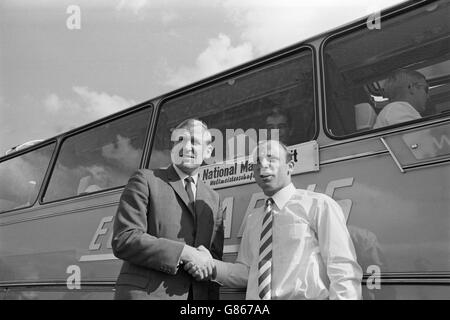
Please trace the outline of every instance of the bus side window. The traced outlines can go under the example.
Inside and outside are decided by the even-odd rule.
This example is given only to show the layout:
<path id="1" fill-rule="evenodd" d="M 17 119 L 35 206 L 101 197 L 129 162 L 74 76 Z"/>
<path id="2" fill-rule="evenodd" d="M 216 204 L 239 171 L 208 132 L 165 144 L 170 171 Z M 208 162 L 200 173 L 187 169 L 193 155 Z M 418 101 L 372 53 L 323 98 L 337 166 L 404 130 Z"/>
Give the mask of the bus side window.
<path id="1" fill-rule="evenodd" d="M 348 135 L 396 125 L 424 118 L 449 115 L 450 109 L 450 43 L 448 17 L 450 3 L 446 1 L 438 1 L 432 4 L 421 6 L 414 10 L 388 18 L 383 18 L 382 27 L 378 30 L 371 30 L 364 24 L 349 32 L 339 33 L 326 40 L 323 51 L 325 75 L 326 109 L 327 131 L 335 137 L 344 137 Z"/>
<path id="2" fill-rule="evenodd" d="M 210 163 L 219 163 L 225 160 L 231 160 L 244 156 L 248 156 L 253 150 L 258 140 L 269 138 L 268 129 L 278 129 L 279 136 L 288 146 L 312 140 L 316 132 L 314 87 L 313 74 L 313 54 L 310 48 L 305 47 L 299 49 L 297 53 L 265 64 L 249 71 L 231 75 L 221 82 L 208 86 L 167 101 L 162 104 L 161 114 L 168 115 L 159 119 L 150 162 L 150 168 L 170 164 L 170 149 L 168 145 L 160 142 L 170 137 L 170 130 L 187 118 L 200 118 L 221 137 L 213 137 L 215 149 Z M 265 135 L 261 133 L 261 129 L 265 131 Z"/>
<path id="3" fill-rule="evenodd" d="M 125 185 L 133 171 L 137 170 L 141 160 L 151 109 L 147 108 L 124 117 L 113 120 L 73 135 L 64 140 L 57 158 L 44 198 L 45 202 L 58 200 L 95 192 Z"/>
<path id="4" fill-rule="evenodd" d="M 55 145 L 55 143 L 43 147 L 10 159 L 0 163 L 0 193 L 0 212 L 27 207 L 33 204 L 36 199 L 51 158 Z"/>

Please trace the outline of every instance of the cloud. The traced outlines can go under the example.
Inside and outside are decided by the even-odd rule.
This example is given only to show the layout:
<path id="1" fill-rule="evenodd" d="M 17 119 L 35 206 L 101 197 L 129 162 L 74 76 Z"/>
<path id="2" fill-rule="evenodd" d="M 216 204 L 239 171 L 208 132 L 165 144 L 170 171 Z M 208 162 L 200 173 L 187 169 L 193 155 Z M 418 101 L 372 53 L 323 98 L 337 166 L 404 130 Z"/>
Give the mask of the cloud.
<path id="1" fill-rule="evenodd" d="M 161 13 L 161 20 L 164 25 L 167 25 L 179 19 L 180 17 L 176 12 L 172 11 L 165 11 Z"/>
<path id="2" fill-rule="evenodd" d="M 84 103 L 84 106 L 90 114 L 94 115 L 103 116 L 119 111 L 125 108 L 136 104 L 135 100 L 128 100 L 117 95 L 110 95 L 104 92 L 100 93 L 93 91 L 89 91 L 87 87 L 80 87 L 76 86 L 72 88 L 74 92 L 77 93 Z"/>
<path id="3" fill-rule="evenodd" d="M 32 97 L 25 97 L 13 102 L 15 103 L 6 102 L 0 95 L 0 155 L 4 154 L 7 149 L 31 140 L 40 139 L 45 139 L 78 126 L 85 124 L 132 106 L 137 103 L 131 99 L 126 99 L 117 95 L 112 95 L 105 92 L 98 92 L 82 86 L 75 86 L 71 88 L 73 93 L 70 97 L 62 97 L 55 93 L 49 94 L 40 100 Z"/>
<path id="4" fill-rule="evenodd" d="M 128 10 L 132 12 L 137 15 L 138 15 L 141 10 L 149 6 L 149 1 L 147 0 L 120 0 L 120 2 L 116 5 L 116 9 L 117 11 Z"/>
<path id="5" fill-rule="evenodd" d="M 71 89 L 76 95 L 71 99 L 63 99 L 54 93 L 50 94 L 44 99 L 43 104 L 47 112 L 56 117 L 61 116 L 61 118 L 65 115 L 72 115 L 84 122 L 88 122 L 119 111 L 136 104 L 135 100 L 128 100 L 116 95 L 110 95 L 104 92 L 90 91 L 87 87 L 75 86 Z"/>
<path id="6" fill-rule="evenodd" d="M 233 39 L 236 46 L 231 45 L 232 40 L 229 35 L 222 33 L 217 37 L 209 40 L 208 45 L 197 58 L 193 66 L 183 66 L 175 69 L 167 68 L 168 79 L 165 83 L 171 86 L 178 87 L 268 53 L 282 48 L 367 15 L 373 12 L 403 1 L 397 0 L 379 0 L 374 4 L 372 0 L 343 0 L 339 2 L 332 0 L 316 0 L 312 2 L 293 0 L 267 0 L 263 1 L 257 0 L 225 0 L 219 4 L 226 10 L 226 14 L 237 30 L 238 34 L 237 39 Z"/>
<path id="7" fill-rule="evenodd" d="M 131 143 L 131 139 L 117 134 L 115 144 L 111 143 L 106 145 L 102 147 L 102 156 L 107 159 L 114 160 L 119 166 L 128 170 L 135 169 L 139 164 L 139 159 L 143 149 L 137 149 L 133 147 Z"/>
<path id="8" fill-rule="evenodd" d="M 237 65 L 246 61 L 252 58 L 253 54 L 251 46 L 245 43 L 237 46 L 232 46 L 230 37 L 224 34 L 219 34 L 218 37 L 210 39 L 208 42 L 208 47 L 197 57 L 194 67 L 182 67 L 174 71 L 174 70 L 167 69 L 168 79 L 165 83 L 171 86 L 178 87 L 210 75 Z"/>
<path id="9" fill-rule="evenodd" d="M 316 0 L 312 2 L 308 2 L 293 0 L 267 0 L 263 2 L 252 0 L 243 1 L 237 0 L 226 0 L 222 3 L 230 18 L 240 31 L 240 40 L 245 43 L 249 43 L 253 46 L 255 53 L 259 55 L 268 53 L 344 24 L 396 3 L 403 2 L 398 0 L 381 0 L 376 2 L 365 0 L 343 0 L 338 2 L 331 0 Z"/>

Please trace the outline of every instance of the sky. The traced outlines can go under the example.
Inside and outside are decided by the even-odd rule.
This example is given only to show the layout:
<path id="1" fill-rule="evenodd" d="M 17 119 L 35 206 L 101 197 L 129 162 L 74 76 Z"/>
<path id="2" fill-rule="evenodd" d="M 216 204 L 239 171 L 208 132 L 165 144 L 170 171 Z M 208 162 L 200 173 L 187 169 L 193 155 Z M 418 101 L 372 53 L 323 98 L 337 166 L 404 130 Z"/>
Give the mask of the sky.
<path id="1" fill-rule="evenodd" d="M 1 0 L 0 5 L 0 156 L 9 148 L 31 140 L 45 139 L 145 101 L 211 75 L 238 65 L 385 8 L 404 1 L 401 0 L 201 0 Z"/>

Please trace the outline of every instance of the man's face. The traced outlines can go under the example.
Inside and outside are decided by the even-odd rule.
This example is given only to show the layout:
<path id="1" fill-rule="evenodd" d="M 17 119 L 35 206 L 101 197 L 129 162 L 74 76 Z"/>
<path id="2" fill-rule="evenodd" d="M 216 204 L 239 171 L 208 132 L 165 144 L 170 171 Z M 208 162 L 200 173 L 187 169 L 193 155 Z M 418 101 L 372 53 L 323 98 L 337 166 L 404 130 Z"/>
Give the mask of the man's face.
<path id="1" fill-rule="evenodd" d="M 286 186 L 291 182 L 291 175 L 294 165 L 292 161 L 286 162 L 286 153 L 279 143 L 275 141 L 269 141 L 266 143 L 261 143 L 253 155 L 254 163 L 255 163 L 253 167 L 254 171 L 255 179 L 258 185 L 263 191 L 266 196 L 271 196 Z"/>
<path id="2" fill-rule="evenodd" d="M 425 111 L 428 98 L 428 92 L 429 88 L 427 83 L 425 83 L 427 82 L 422 80 L 414 83 L 413 83 L 415 103 L 415 107 L 421 114 Z"/>
<path id="3" fill-rule="evenodd" d="M 200 125 L 193 125 L 188 128 L 175 129 L 172 134 L 172 140 L 174 143 L 171 154 L 172 162 L 185 173 L 190 174 L 197 170 L 203 162 L 211 156 L 212 150 L 212 145 L 210 144 L 211 138 L 209 132 L 206 130 Z"/>
<path id="4" fill-rule="evenodd" d="M 266 124 L 268 131 L 269 129 L 269 135 L 271 129 L 278 129 L 279 131 L 279 140 L 285 143 L 286 143 L 289 138 L 290 133 L 290 129 L 288 123 L 288 119 L 283 115 L 270 115 L 266 120 Z M 275 138 L 270 136 L 271 140 Z"/>
<path id="5" fill-rule="evenodd" d="M 90 168 L 90 171 L 92 175 L 93 179 L 93 183 L 101 187 L 106 187 L 108 183 L 108 175 L 106 171 L 103 167 L 98 166 L 94 166 Z"/>

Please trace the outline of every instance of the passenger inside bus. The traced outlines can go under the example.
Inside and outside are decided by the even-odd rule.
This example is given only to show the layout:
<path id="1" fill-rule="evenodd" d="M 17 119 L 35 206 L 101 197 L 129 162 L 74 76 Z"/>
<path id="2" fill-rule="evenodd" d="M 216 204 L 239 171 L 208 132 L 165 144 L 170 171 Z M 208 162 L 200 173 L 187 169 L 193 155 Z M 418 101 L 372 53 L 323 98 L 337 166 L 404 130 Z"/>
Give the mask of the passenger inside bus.
<path id="1" fill-rule="evenodd" d="M 80 182 L 78 188 L 78 194 L 90 193 L 93 192 L 108 188 L 109 184 L 109 178 L 106 170 L 103 166 L 97 165 L 91 166 L 86 168 L 90 175 L 84 177 L 80 179 Z"/>
<path id="2" fill-rule="evenodd" d="M 428 98 L 428 84 L 424 75 L 414 70 L 401 69 L 396 71 L 387 79 L 384 90 L 386 96 L 391 102 L 385 106 L 379 114 L 374 125 L 374 129 L 395 124 L 422 118 L 422 115 L 425 111 Z"/>
<path id="3" fill-rule="evenodd" d="M 288 146 L 292 144 L 292 131 L 293 133 L 292 119 L 293 119 L 288 110 L 275 107 L 265 120 L 266 126 L 268 130 L 268 137 L 272 138 L 271 135 L 271 129 L 278 129 L 279 140 Z"/>

